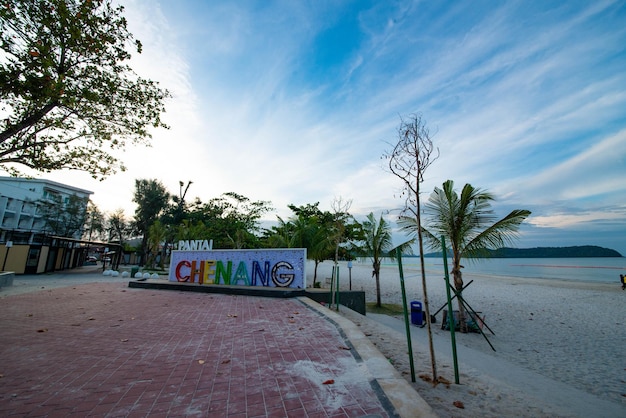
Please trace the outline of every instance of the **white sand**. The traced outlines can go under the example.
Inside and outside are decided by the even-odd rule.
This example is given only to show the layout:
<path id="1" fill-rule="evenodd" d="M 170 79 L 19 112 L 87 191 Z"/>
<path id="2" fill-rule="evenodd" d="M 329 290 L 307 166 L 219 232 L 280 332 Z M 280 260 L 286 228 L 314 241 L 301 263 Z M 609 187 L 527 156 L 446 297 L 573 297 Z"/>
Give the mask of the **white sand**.
<path id="1" fill-rule="evenodd" d="M 513 416 L 564 416 L 625 417 L 626 412 L 626 293 L 616 284 L 591 284 L 578 282 L 472 275 L 470 264 L 464 271 L 464 283 L 475 280 L 464 292 L 464 297 L 472 307 L 486 316 L 486 322 L 496 335 L 486 334 L 497 351 L 493 351 L 481 335 L 456 333 L 460 379 L 460 385 L 439 385 L 435 388 L 418 377 L 414 385 L 424 399 L 442 416 L 482 417 Z M 410 381 L 410 370 L 404 321 L 376 315 L 361 316 L 344 309 L 344 315 L 359 324 L 377 346 Z M 454 383 L 450 333 L 440 329 L 442 316 L 439 312 L 433 325 L 438 374 Z M 411 327 L 416 374 L 430 376 L 431 371 L 426 328 Z M 397 266 L 382 267 L 381 276 L 382 303 L 402 303 L 400 281 Z M 375 284 L 370 263 L 355 263 L 352 269 L 352 290 L 365 290 L 367 302 L 376 300 Z M 427 271 L 428 293 L 432 314 L 446 302 L 444 272 Z M 416 300 L 423 301 L 420 270 L 404 268 L 407 301 Z M 332 263 L 327 261 L 318 266 L 318 281 L 331 276 Z M 340 289 L 348 290 L 348 270 L 345 263 L 340 263 Z M 311 283 L 314 265 L 309 263 L 307 274 Z M 466 409 L 455 408 L 453 401 L 461 401 Z"/>

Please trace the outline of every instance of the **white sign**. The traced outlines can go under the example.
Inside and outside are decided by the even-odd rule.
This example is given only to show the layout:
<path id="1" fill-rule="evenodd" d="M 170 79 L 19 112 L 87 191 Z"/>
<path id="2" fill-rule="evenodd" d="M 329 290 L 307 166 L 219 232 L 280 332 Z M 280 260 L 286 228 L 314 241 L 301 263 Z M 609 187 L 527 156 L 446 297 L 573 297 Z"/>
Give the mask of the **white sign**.
<path id="1" fill-rule="evenodd" d="M 305 272 L 306 258 L 306 249 L 261 249 L 257 250 L 249 250 L 173 251 L 171 258 L 169 280 L 173 281 L 203 284 L 211 284 L 300 288 L 305 288 L 306 278 Z"/>
<path id="2" fill-rule="evenodd" d="M 208 251 L 212 250 L 213 242 L 212 240 L 208 241 L 209 240 L 180 240 L 178 244 L 178 251 Z"/>

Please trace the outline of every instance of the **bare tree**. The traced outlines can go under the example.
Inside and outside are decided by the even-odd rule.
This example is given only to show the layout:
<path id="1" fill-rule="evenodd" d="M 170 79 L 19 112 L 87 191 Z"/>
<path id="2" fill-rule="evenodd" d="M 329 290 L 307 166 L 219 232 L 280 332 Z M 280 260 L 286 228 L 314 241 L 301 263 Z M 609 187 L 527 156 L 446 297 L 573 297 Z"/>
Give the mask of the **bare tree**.
<path id="1" fill-rule="evenodd" d="M 346 241 L 347 237 L 346 231 L 347 227 L 347 223 L 350 217 L 349 211 L 352 204 L 352 200 L 345 200 L 341 197 L 335 197 L 331 203 L 331 206 L 333 214 L 333 230 L 329 238 L 333 245 L 335 250 L 334 257 L 334 276 L 332 282 L 335 283 L 338 278 L 338 268 L 339 248 L 342 243 Z M 330 294 L 331 292 L 331 300 L 338 298 L 335 294 L 334 286 L 331 285 Z M 339 310 L 339 301 L 337 300 L 336 308 Z"/>
<path id="2" fill-rule="evenodd" d="M 337 266 L 340 245 L 346 240 L 346 226 L 347 222 L 350 217 L 349 211 L 352 204 L 352 200 L 345 200 L 341 197 L 335 197 L 331 203 L 331 207 L 333 212 L 335 230 L 331 236 L 331 240 L 333 243 L 335 251 L 334 261 Z"/>
<path id="3" fill-rule="evenodd" d="M 420 185 L 423 181 L 424 172 L 439 156 L 439 150 L 434 148 L 429 131 L 420 114 L 411 114 L 407 119 L 401 118 L 397 133 L 399 139 L 390 152 L 383 154 L 388 161 L 388 166 L 391 172 L 403 181 L 402 196 L 405 200 L 402 216 L 409 216 L 415 219 L 417 226 L 424 304 L 429 342 L 433 379 L 434 383 L 438 381 L 432 333 L 424 260 L 423 242 L 421 224 Z"/>

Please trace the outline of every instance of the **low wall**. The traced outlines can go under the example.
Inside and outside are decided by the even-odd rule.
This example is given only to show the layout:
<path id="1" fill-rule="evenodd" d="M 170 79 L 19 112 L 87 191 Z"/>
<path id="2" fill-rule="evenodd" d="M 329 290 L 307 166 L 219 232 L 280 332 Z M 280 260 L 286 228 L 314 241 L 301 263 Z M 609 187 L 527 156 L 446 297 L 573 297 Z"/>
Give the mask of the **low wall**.
<path id="1" fill-rule="evenodd" d="M 0 287 L 8 287 L 13 285 L 15 274 L 14 272 L 0 272 Z"/>
<path id="2" fill-rule="evenodd" d="M 339 303 L 344 306 L 363 315 L 366 315 L 365 291 L 340 291 L 339 296 Z M 330 301 L 330 290 L 324 289 L 306 289 L 306 296 L 319 303 L 323 303 L 328 304 Z"/>
<path id="3" fill-rule="evenodd" d="M 129 288 L 142 288 L 186 291 L 208 293 L 217 293 L 282 298 L 288 298 L 305 296 L 319 303 L 323 303 L 328 304 L 330 300 L 330 291 L 326 289 L 304 289 L 284 288 L 257 286 L 201 285 L 195 283 L 175 282 L 154 279 L 138 279 L 129 281 Z M 339 303 L 363 315 L 366 314 L 365 291 L 342 291 L 339 295 Z"/>

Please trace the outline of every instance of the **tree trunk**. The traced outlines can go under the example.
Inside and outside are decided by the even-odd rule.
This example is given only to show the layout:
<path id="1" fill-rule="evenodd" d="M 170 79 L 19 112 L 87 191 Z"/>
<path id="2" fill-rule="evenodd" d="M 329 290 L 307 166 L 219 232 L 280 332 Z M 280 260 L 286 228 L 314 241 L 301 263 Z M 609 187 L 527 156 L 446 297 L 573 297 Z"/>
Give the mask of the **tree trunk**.
<path id="1" fill-rule="evenodd" d="M 455 290 L 456 289 L 459 312 L 459 327 L 461 332 L 466 333 L 467 331 L 467 324 L 465 319 L 466 317 L 464 306 L 462 302 L 462 293 L 463 285 L 462 274 L 460 264 L 455 258 L 454 263 L 453 274 Z"/>
<path id="2" fill-rule="evenodd" d="M 376 307 L 382 307 L 381 302 L 380 281 L 380 261 L 376 260 L 373 264 L 373 274 L 375 277 L 376 286 L 377 302 Z"/>
<path id="3" fill-rule="evenodd" d="M 428 298 L 426 277 L 425 268 L 424 257 L 423 240 L 421 228 L 421 221 L 419 213 L 419 202 L 418 205 L 418 214 L 417 218 L 418 224 L 418 240 L 420 255 L 420 260 L 422 284 L 423 290 L 424 304 L 426 320 L 430 354 L 431 360 L 431 367 L 433 382 L 438 382 L 438 376 L 436 364 L 436 360 L 434 347 L 432 333 L 432 329 L 430 315 L 429 299 Z"/>
<path id="4" fill-rule="evenodd" d="M 317 271 L 319 263 L 318 260 L 315 260 L 314 274 L 313 281 L 313 288 L 315 288 L 317 280 Z"/>
<path id="5" fill-rule="evenodd" d="M 148 253 L 147 249 L 147 245 L 148 237 L 147 232 L 143 235 L 141 246 L 140 260 L 139 265 L 141 266 L 145 266 L 147 262 Z"/>
<path id="6" fill-rule="evenodd" d="M 166 263 L 167 249 L 169 244 L 166 239 L 165 241 L 161 251 L 161 255 L 159 265 L 159 266 L 163 270 Z"/>

